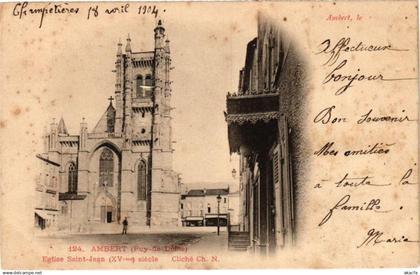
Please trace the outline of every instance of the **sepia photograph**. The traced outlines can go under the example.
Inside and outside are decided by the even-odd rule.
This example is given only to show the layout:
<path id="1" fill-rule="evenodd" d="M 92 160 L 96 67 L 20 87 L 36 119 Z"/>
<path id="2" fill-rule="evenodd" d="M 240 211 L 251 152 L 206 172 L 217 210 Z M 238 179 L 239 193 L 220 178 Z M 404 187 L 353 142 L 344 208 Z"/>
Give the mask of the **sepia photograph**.
<path id="1" fill-rule="evenodd" d="M 282 1 L 270 2 L 22 2 L 0 4 L 0 55 L 2 97 L 0 114 L 2 219 L 2 269 L 130 269 L 351 268 L 415 267 L 419 265 L 418 156 L 418 80 L 417 1 Z"/>

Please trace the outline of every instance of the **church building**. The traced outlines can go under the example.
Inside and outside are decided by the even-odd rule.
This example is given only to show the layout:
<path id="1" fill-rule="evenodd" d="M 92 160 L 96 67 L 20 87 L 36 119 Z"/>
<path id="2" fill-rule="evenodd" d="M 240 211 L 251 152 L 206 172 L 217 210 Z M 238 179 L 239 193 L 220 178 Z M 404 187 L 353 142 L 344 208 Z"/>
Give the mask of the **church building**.
<path id="1" fill-rule="evenodd" d="M 136 52 L 132 50 L 130 37 L 127 38 L 124 54 L 122 48 L 122 44 L 118 43 L 115 66 L 116 81 L 115 86 L 115 103 L 113 97 L 109 97 L 109 105 L 94 128 L 89 131 L 87 123 L 83 120 L 80 125 L 80 132 L 75 135 L 69 133 L 62 118 L 58 123 L 52 122 L 49 132 L 44 133 L 44 152 L 41 157 L 59 164 L 58 186 L 60 213 L 58 217 L 58 228 L 74 231 L 88 232 L 101 225 L 120 230 L 119 225 L 126 216 L 130 226 L 178 226 L 180 222 L 180 192 L 178 174 L 173 171 L 172 164 L 173 150 L 172 145 L 170 67 L 171 63 L 169 41 L 165 36 L 165 30 L 160 19 L 154 30 L 155 47 L 153 51 Z"/>

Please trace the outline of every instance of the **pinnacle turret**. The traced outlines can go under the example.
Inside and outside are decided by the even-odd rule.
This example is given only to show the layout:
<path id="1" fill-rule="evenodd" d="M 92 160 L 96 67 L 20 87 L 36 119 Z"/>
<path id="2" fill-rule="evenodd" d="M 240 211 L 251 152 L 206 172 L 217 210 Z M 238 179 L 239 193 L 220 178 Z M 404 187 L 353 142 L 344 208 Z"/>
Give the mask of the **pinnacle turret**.
<path id="1" fill-rule="evenodd" d="M 131 39 L 129 34 L 128 34 L 126 47 L 125 50 L 126 52 L 130 52 L 131 54 Z"/>
<path id="2" fill-rule="evenodd" d="M 117 51 L 117 56 L 121 56 L 122 54 L 122 44 L 120 39 L 117 45 L 118 46 Z"/>

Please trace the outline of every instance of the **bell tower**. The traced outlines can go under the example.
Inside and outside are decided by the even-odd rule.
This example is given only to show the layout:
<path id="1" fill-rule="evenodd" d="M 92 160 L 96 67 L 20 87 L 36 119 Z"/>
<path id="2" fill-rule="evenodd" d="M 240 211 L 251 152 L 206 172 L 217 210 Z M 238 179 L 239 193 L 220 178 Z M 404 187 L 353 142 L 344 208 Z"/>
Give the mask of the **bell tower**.
<path id="1" fill-rule="evenodd" d="M 178 213 L 179 191 L 176 173 L 172 170 L 173 149 L 172 151 L 171 100 L 171 85 L 169 72 L 171 59 L 170 54 L 169 40 L 166 38 L 165 29 L 160 19 L 155 29 L 154 74 L 155 86 L 153 96 L 154 105 L 153 112 L 153 119 L 152 162 L 152 192 L 151 197 L 152 201 L 151 206 L 151 225 L 158 224 L 173 224 L 177 222 L 178 218 Z"/>
<path id="2" fill-rule="evenodd" d="M 150 51 L 134 51 L 134 43 L 132 50 L 131 40 L 128 35 L 125 47 L 119 42 L 117 46 L 115 69 L 116 76 L 115 93 L 115 111 L 107 116 L 107 120 L 115 119 L 115 124 L 113 128 L 112 137 L 120 140 L 122 165 L 121 178 L 121 213 L 127 214 L 133 222 L 142 225 L 179 225 L 179 199 L 178 176 L 173 170 L 172 164 L 173 158 L 172 140 L 171 93 L 170 68 L 171 61 L 170 54 L 170 43 L 167 37 L 161 20 L 159 20 L 154 29 L 154 49 Z M 144 163 L 146 172 L 140 172 L 138 163 Z M 145 181 L 147 186 L 142 186 Z"/>

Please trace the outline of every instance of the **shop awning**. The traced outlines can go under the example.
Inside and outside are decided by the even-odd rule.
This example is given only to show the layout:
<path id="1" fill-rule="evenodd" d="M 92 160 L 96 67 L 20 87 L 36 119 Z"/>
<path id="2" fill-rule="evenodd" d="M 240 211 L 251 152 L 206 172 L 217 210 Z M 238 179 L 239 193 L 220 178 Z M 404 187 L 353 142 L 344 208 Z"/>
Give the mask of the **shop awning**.
<path id="1" fill-rule="evenodd" d="M 205 217 L 206 219 L 211 218 L 217 218 L 218 216 L 217 214 L 206 214 Z M 223 214 L 221 213 L 219 214 L 219 218 L 227 218 L 227 214 Z"/>
<path id="2" fill-rule="evenodd" d="M 50 219 L 51 217 L 50 215 L 52 214 L 48 212 L 50 211 L 45 210 L 41 210 L 37 209 L 35 210 L 35 214 L 42 218 L 43 219 Z"/>
<path id="3" fill-rule="evenodd" d="M 195 217 L 191 216 L 190 217 L 186 217 L 185 220 L 188 221 L 203 221 L 204 219 L 204 218 L 200 216 L 199 217 Z"/>

